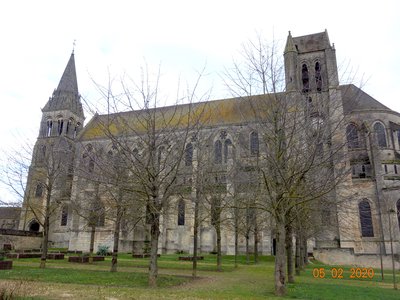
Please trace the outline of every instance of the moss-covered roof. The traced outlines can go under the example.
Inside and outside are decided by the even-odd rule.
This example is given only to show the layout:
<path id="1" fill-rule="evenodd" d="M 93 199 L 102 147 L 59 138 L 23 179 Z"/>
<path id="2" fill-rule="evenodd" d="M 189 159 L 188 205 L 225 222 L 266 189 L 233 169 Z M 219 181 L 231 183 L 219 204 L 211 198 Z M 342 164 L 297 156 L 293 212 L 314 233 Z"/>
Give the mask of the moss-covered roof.
<path id="1" fill-rule="evenodd" d="M 243 98 L 235 98 L 188 104 L 164 107 L 153 109 L 124 112 L 107 115 L 96 115 L 85 127 L 80 135 L 80 140 L 87 140 L 99 138 L 106 138 L 108 133 L 115 135 L 127 133 L 132 134 L 142 134 L 148 131 L 148 126 L 146 122 L 151 119 L 154 120 L 155 130 L 161 130 L 165 128 L 173 128 L 182 129 L 187 127 L 187 125 L 194 126 L 199 122 L 204 126 L 220 126 L 236 124 L 241 124 L 254 121 L 255 117 L 254 110 L 259 110 L 263 104 L 265 107 L 268 101 L 262 101 L 266 98 L 276 97 L 278 95 L 261 95 Z"/>

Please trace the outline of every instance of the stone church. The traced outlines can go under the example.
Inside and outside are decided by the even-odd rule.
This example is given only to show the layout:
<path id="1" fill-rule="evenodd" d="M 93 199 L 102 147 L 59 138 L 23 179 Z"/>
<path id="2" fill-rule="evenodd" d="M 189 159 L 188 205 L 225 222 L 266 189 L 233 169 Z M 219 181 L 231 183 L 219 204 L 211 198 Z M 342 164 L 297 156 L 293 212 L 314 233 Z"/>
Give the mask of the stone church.
<path id="1" fill-rule="evenodd" d="M 354 85 L 343 85 L 339 83 L 335 50 L 326 31 L 293 38 L 289 32 L 284 52 L 286 95 L 300 95 L 311 103 L 311 99 L 321 97 L 340 104 L 340 116 L 346 123 L 341 131 L 346 142 L 346 165 L 350 171 L 345 183 L 336 187 L 334 195 L 352 195 L 342 201 L 329 213 L 329 231 L 310 237 L 315 257 L 329 263 L 359 263 L 374 266 L 379 253 L 387 260 L 392 252 L 400 255 L 400 114 L 383 105 Z M 28 179 L 26 196 L 18 225 L 20 230 L 41 231 L 42 215 L 34 212 L 35 207 L 44 207 L 47 199 L 52 208 L 49 242 L 52 247 L 66 247 L 70 250 L 88 251 L 92 233 L 96 250 L 99 245 L 109 246 L 112 250 L 114 231 L 112 211 L 105 208 L 107 201 L 100 196 L 104 212 L 96 217 L 96 229 L 93 233 L 83 212 L 76 209 L 76 203 L 81 203 L 92 197 L 97 188 L 81 173 L 85 152 L 101 145 L 106 153 L 113 150 L 110 138 L 98 132 L 99 121 L 109 117 L 105 115 L 96 115 L 84 126 L 85 119 L 78 87 L 74 53 L 72 53 L 58 86 L 43 108 L 39 134 L 35 146 Z M 216 113 L 206 130 L 216 133 L 207 140 L 217 163 L 229 165 L 233 155 L 240 161 L 249 161 L 260 151 L 257 133 L 252 125 L 252 120 L 246 119 L 245 108 L 238 109 L 239 98 L 208 101 Z M 159 253 L 193 252 L 193 208 L 189 193 L 172 199 L 168 213 L 162 220 Z M 147 238 L 145 224 L 130 229 L 121 224 L 120 251 L 142 252 Z M 267 255 L 274 252 L 274 230 L 268 216 L 262 216 L 266 220 L 257 233 L 260 253 Z M 200 224 L 199 248 L 201 252 L 215 251 L 216 235 L 212 220 L 205 218 Z M 230 225 L 222 225 L 222 252 L 233 255 L 234 247 L 234 234 Z M 56 160 L 55 155 L 68 166 L 53 182 L 43 169 Z M 96 163 L 90 160 L 84 167 L 89 174 L 97 167 Z M 234 185 L 231 177 L 223 175 L 222 182 L 228 186 Z M 244 251 L 245 239 L 242 234 L 239 240 L 239 250 Z M 54 185 L 50 198 L 47 194 L 49 182 Z M 131 114 L 133 119 L 136 111 L 122 113 Z M 63 150 L 48 152 L 55 147 Z M 234 153 L 232 145 L 239 144 Z M 251 244 L 255 238 L 252 233 Z M 187 185 L 193 184 L 189 179 Z"/>

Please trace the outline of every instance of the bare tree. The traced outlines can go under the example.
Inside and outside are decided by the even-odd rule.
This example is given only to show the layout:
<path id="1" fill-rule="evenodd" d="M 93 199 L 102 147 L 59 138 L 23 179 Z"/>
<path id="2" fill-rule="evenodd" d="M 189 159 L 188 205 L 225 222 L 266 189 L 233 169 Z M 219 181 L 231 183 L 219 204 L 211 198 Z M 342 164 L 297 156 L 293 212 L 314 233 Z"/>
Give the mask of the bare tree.
<path id="1" fill-rule="evenodd" d="M 195 92 L 198 81 L 192 90 L 181 95 L 179 91 L 177 98 L 173 106 L 167 107 L 159 107 L 160 98 L 159 81 L 159 74 L 155 76 L 154 82 L 148 71 L 144 70 L 140 82 L 122 80 L 122 93 L 114 94 L 111 85 L 104 87 L 98 86 L 108 109 L 108 114 L 95 118 L 92 129 L 97 130 L 97 134 L 110 140 L 118 149 L 119 155 L 123 158 L 124 166 L 127 173 L 125 187 L 138 196 L 134 201 L 141 201 L 142 206 L 146 208 L 146 220 L 149 225 L 150 240 L 149 286 L 156 286 L 158 270 L 157 259 L 159 245 L 160 231 L 165 211 L 176 191 L 178 173 L 184 154 L 189 135 L 196 122 L 192 112 L 196 109 L 192 103 L 196 97 Z M 131 111 L 128 113 L 119 113 L 122 111 Z M 89 136 L 91 128 L 86 132 Z"/>
<path id="2" fill-rule="evenodd" d="M 262 200 L 258 204 L 258 208 L 268 212 L 273 218 L 276 243 L 275 274 L 275 291 L 277 295 L 284 295 L 286 291 L 286 264 L 287 260 L 286 249 L 286 242 L 290 241 L 291 237 L 286 238 L 287 230 L 292 220 L 291 216 L 292 212 L 309 202 L 315 201 L 332 192 L 335 188 L 348 174 L 344 161 L 345 156 L 342 150 L 344 145 L 344 137 L 341 130 L 343 115 L 340 101 L 333 101 L 341 98 L 333 96 L 328 97 L 320 86 L 318 92 L 311 94 L 309 90 L 298 90 L 290 88 L 292 78 L 284 80 L 284 64 L 276 53 L 277 47 L 276 43 L 265 43 L 260 37 L 254 42 L 250 42 L 243 47 L 243 63 L 234 63 L 232 69 L 227 70 L 227 84 L 234 96 L 240 97 L 251 106 L 253 126 L 257 130 L 260 150 L 257 166 L 260 172 L 260 179 L 262 183 L 261 194 Z"/>

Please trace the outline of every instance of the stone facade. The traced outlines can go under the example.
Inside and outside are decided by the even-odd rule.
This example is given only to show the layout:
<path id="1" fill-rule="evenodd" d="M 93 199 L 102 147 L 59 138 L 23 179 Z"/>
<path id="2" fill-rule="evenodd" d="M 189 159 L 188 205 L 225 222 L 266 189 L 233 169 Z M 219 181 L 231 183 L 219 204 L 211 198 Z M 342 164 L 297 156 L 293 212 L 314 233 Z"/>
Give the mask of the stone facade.
<path id="1" fill-rule="evenodd" d="M 350 256 L 389 254 L 392 246 L 394 253 L 400 254 L 400 195 L 400 114 L 389 109 L 353 85 L 339 85 L 335 49 L 330 43 L 327 31 L 300 37 L 288 36 L 284 54 L 286 91 L 283 96 L 293 99 L 305 99 L 311 112 L 314 107 L 327 105 L 336 108 L 330 117 L 337 120 L 346 120 L 341 133 L 332 137 L 336 143 L 347 143 L 340 155 L 347 158 L 345 162 L 333 161 L 332 172 L 339 172 L 338 163 L 351 170 L 345 181 L 337 186 L 330 196 L 335 199 L 333 206 L 325 212 L 322 229 L 315 235 L 315 246 L 320 249 L 320 259 L 328 258 L 330 248 L 341 263 L 341 254 L 350 262 Z M 107 209 L 105 193 L 107 186 L 97 186 L 79 171 L 84 167 L 91 173 L 97 167 L 86 152 L 99 149 L 107 153 L 113 151 L 111 139 L 98 131 L 98 124 L 107 117 L 97 115 L 83 128 L 84 117 L 77 86 L 73 53 L 58 87 L 43 110 L 42 124 L 35 149 L 28 181 L 27 196 L 21 215 L 20 229 L 34 230 L 35 218 L 28 205 L 29 201 L 43 207 L 46 192 L 40 190 L 40 183 L 45 183 L 47 179 L 40 177 L 42 165 L 46 158 L 42 147 L 61 141 L 69 150 L 64 154 L 72 163 L 68 171 L 55 181 L 56 188 L 52 192 L 53 203 L 57 203 L 51 225 L 50 240 L 52 245 L 77 250 L 88 251 L 91 237 L 91 229 L 83 211 L 73 210 L 75 203 L 88 203 L 97 196 L 103 204 L 101 220 L 97 219 L 95 234 L 95 249 L 100 245 L 113 246 L 113 209 Z M 212 149 L 221 141 L 221 177 L 215 179 L 237 194 L 251 198 L 251 191 L 242 192 L 233 175 L 229 175 L 228 169 L 240 162 L 251 167 L 254 162 L 253 144 L 254 121 L 245 114 L 250 109 L 239 99 L 226 99 L 207 103 L 214 114 L 211 123 L 202 132 L 202 143 Z M 164 254 L 179 251 L 192 253 L 193 227 L 193 171 L 183 165 L 179 180 L 189 188 L 183 195 L 173 195 L 161 221 L 162 227 L 158 250 Z M 148 238 L 148 225 L 144 222 L 138 222 L 134 229 L 123 223 L 121 229 L 120 251 L 144 252 Z M 258 232 L 259 249 L 262 254 L 272 254 L 274 246 L 274 231 L 270 216 L 265 213 L 258 218 L 264 221 Z M 216 245 L 216 233 L 210 217 L 203 217 L 200 227 L 199 248 L 201 252 L 214 252 Z M 222 229 L 222 252 L 230 254 L 234 253 L 234 232 L 227 222 Z M 239 248 L 243 253 L 246 242 L 243 233 L 239 238 Z M 124 113 L 134 121 L 140 112 Z M 138 206 L 132 209 L 144 214 L 143 207 Z M 196 153 L 192 153 L 194 165 L 198 163 Z M 249 241 L 252 246 L 255 238 L 252 233 Z M 178 208 L 183 209 L 183 220 Z M 177 108 L 184 110 L 185 106 Z"/>

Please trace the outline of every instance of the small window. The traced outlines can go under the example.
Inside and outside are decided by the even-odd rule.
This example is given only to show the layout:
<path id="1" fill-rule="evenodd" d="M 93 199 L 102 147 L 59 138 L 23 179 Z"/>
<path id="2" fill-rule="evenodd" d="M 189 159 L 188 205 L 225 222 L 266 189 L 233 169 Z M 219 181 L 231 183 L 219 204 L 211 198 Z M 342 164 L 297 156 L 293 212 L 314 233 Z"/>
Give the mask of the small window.
<path id="1" fill-rule="evenodd" d="M 68 216 L 68 206 L 64 205 L 66 206 L 63 206 L 61 213 L 61 224 L 59 225 L 64 226 L 68 225 L 67 224 Z"/>
<path id="2" fill-rule="evenodd" d="M 216 164 L 221 164 L 222 162 L 222 144 L 220 140 L 217 140 L 214 145 L 214 160 Z"/>
<path id="3" fill-rule="evenodd" d="M 259 151 L 259 142 L 258 133 L 256 132 L 252 132 L 250 135 L 250 154 L 253 155 L 258 155 Z"/>
<path id="4" fill-rule="evenodd" d="M 364 200 L 359 203 L 359 210 L 361 227 L 361 231 L 362 237 L 374 237 L 372 218 L 371 210 L 369 202 L 366 200 Z"/>
<path id="5" fill-rule="evenodd" d="M 379 147 L 384 148 L 388 147 L 387 146 L 386 132 L 385 128 L 383 124 L 379 122 L 378 122 L 374 124 L 374 129 L 376 136 L 377 142 Z"/>
<path id="6" fill-rule="evenodd" d="M 309 82 L 309 77 L 308 68 L 306 64 L 303 64 L 302 67 L 302 74 L 303 92 L 305 92 L 306 93 L 310 91 Z"/>
<path id="7" fill-rule="evenodd" d="M 178 225 L 185 225 L 185 203 L 183 199 L 181 199 L 178 203 Z"/>
<path id="8" fill-rule="evenodd" d="M 43 187 L 42 183 L 38 183 L 40 184 L 37 184 L 35 192 L 35 197 L 42 197 L 43 195 Z"/>
<path id="9" fill-rule="evenodd" d="M 186 145 L 185 154 L 185 166 L 190 166 L 192 165 L 193 155 L 193 147 L 192 143 L 190 143 Z"/>
<path id="10" fill-rule="evenodd" d="M 388 169 L 386 163 L 384 166 L 384 171 L 386 175 L 388 173 Z"/>
<path id="11" fill-rule="evenodd" d="M 397 174 L 398 174 L 397 165 L 396 164 L 392 165 L 394 166 L 394 173 Z"/>

